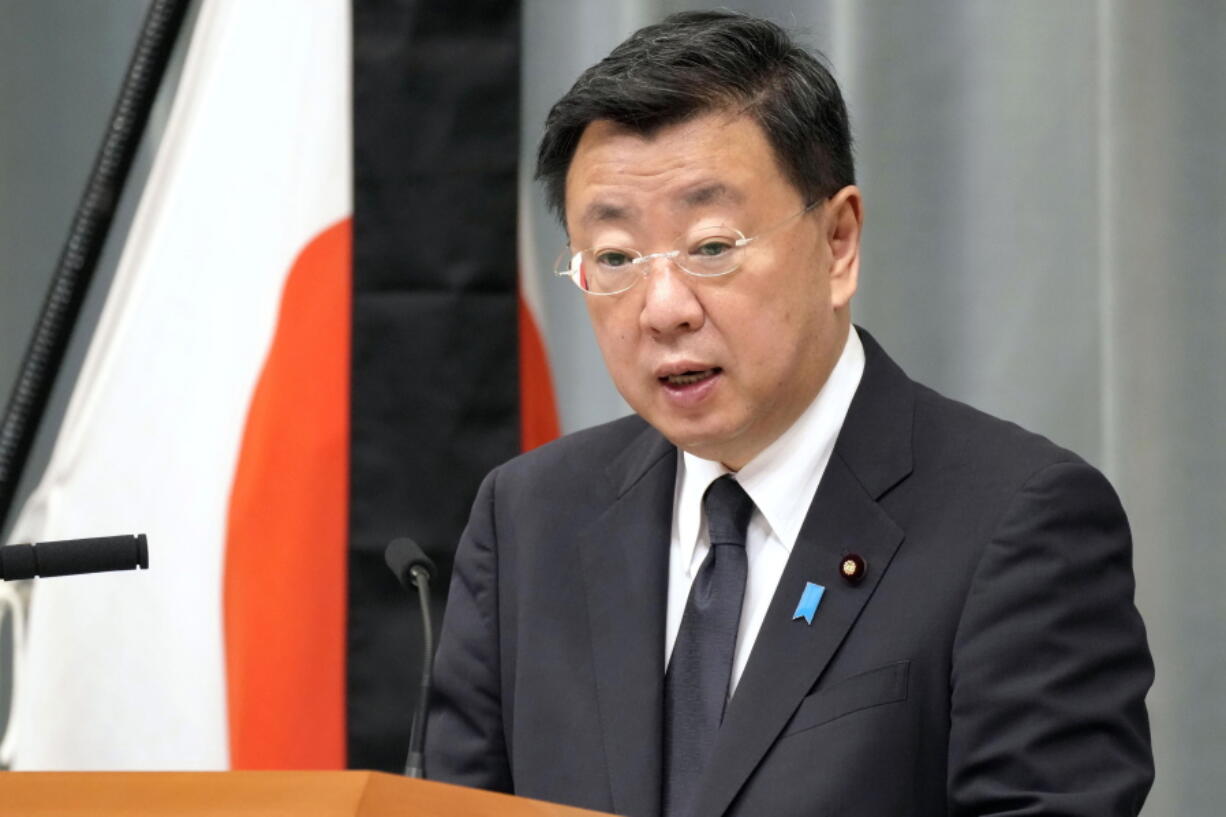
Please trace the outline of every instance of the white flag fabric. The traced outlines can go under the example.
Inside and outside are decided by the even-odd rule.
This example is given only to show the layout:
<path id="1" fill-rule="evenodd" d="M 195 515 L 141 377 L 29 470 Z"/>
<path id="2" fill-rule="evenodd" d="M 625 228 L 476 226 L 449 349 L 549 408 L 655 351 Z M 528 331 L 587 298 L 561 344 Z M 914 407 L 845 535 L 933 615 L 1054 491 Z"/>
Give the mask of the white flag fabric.
<path id="1" fill-rule="evenodd" d="M 276 331 L 283 289 L 295 260 L 311 240 L 348 219 L 352 209 L 349 0 L 206 0 L 199 12 L 172 112 L 45 475 L 18 518 L 12 541 L 35 541 L 141 532 L 149 535 L 150 571 L 38 580 L 33 588 L 14 724 L 17 769 L 224 769 L 230 766 L 222 592 L 229 504 L 249 406 Z"/>

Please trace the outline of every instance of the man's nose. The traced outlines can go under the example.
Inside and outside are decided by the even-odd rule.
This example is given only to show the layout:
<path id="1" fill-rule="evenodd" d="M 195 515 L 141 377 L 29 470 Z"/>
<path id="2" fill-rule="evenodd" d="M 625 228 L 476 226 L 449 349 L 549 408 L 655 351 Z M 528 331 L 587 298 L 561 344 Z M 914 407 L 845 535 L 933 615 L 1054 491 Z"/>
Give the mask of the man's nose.
<path id="1" fill-rule="evenodd" d="M 652 335 L 665 336 L 695 331 L 701 327 L 705 320 L 704 310 L 693 288 L 695 279 L 679 267 L 674 260 L 662 254 L 648 261 L 649 269 L 645 271 L 645 280 L 640 284 L 645 290 L 641 321 L 642 327 Z"/>

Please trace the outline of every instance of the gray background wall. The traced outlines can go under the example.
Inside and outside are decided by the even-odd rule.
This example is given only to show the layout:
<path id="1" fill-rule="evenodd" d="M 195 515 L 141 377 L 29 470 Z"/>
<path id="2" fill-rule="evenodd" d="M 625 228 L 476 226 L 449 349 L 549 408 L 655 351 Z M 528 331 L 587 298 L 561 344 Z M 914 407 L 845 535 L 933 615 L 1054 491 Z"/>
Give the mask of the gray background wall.
<path id="1" fill-rule="evenodd" d="M 1134 526 L 1139 596 L 1158 664 L 1158 681 L 1149 699 L 1159 771 L 1146 814 L 1217 815 L 1226 799 L 1226 602 L 1218 588 L 1226 578 L 1226 378 L 1226 147 L 1226 4 L 1213 0 L 973 0 L 784 2 L 739 3 L 789 26 L 828 55 L 849 100 L 868 215 L 862 287 L 854 312 L 916 379 L 1048 435 L 1104 468 L 1122 494 Z M 0 389 L 7 392 L 124 69 L 147 0 L 0 0 Z M 546 110 L 580 72 L 636 27 L 673 10 L 704 5 L 660 0 L 525 0 L 523 150 L 528 161 Z M 565 429 L 578 428 L 626 411 L 605 377 L 581 307 L 566 282 L 545 280 L 545 319 Z M 524 186 L 528 226 L 542 278 L 563 240 L 532 187 Z M 102 270 L 112 270 L 117 247 L 111 246 Z"/>

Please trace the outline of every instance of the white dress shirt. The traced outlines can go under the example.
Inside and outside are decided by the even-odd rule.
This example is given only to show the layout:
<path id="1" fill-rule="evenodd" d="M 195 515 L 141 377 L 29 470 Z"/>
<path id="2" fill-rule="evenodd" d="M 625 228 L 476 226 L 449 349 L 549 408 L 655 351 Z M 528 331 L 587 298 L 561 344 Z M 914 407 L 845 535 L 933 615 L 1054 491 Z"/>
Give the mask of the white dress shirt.
<path id="1" fill-rule="evenodd" d="M 739 681 L 768 608 L 828 462 L 864 369 L 864 350 L 853 326 L 839 359 L 818 395 L 789 429 L 735 474 L 737 480 L 756 505 L 747 532 L 748 573 L 734 656 L 729 695 Z M 711 547 L 701 500 L 711 482 L 730 471 L 721 464 L 683 452 L 678 461 L 670 549 L 665 655 L 666 666 L 678 634 L 692 582 Z"/>

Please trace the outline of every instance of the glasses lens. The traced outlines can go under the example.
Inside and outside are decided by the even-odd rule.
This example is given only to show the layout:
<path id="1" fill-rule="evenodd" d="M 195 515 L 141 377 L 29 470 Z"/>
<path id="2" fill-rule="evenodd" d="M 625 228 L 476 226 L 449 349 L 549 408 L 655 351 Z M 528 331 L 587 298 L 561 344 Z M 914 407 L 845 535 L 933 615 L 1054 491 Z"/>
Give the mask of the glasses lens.
<path id="1" fill-rule="evenodd" d="M 595 294 L 616 294 L 631 289 L 648 271 L 643 263 L 659 258 L 670 259 L 688 274 L 700 277 L 717 277 L 733 272 L 741 265 L 748 241 L 739 230 L 722 225 L 692 230 L 679 238 L 674 250 L 644 256 L 637 250 L 615 246 L 599 246 L 567 257 L 565 249 L 559 259 L 558 274 L 570 277 L 583 291 Z"/>
<path id="2" fill-rule="evenodd" d="M 579 254 L 580 267 L 577 278 L 580 288 L 588 292 L 599 294 L 610 294 L 620 292 L 632 286 L 641 274 L 634 261 L 640 255 L 636 251 L 618 247 L 601 247 L 587 250 Z"/>
<path id="3" fill-rule="evenodd" d="M 731 272 L 739 266 L 744 249 L 741 245 L 744 237 L 738 230 L 721 226 L 696 231 L 685 237 L 679 249 L 678 263 L 688 272 L 694 275 L 706 277 L 718 276 Z"/>

